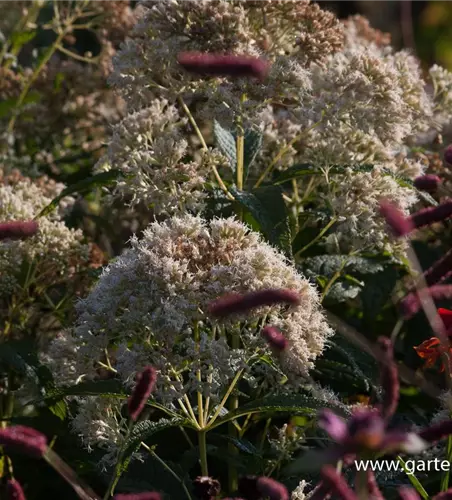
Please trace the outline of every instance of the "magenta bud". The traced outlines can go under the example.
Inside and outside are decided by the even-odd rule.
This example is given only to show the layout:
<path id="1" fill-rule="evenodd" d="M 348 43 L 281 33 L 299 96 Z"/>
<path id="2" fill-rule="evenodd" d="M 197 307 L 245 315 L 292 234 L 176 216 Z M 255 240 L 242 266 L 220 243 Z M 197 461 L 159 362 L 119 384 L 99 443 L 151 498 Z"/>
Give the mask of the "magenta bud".
<path id="1" fill-rule="evenodd" d="M 128 409 L 130 417 L 133 421 L 137 420 L 155 386 L 156 380 L 156 371 L 152 366 L 148 366 L 141 372 L 137 376 L 137 383 L 128 401 Z"/>
<path id="2" fill-rule="evenodd" d="M 393 355 L 393 346 L 391 340 L 386 337 L 379 337 L 378 342 L 383 354 L 380 365 L 380 371 L 381 385 L 383 389 L 383 400 L 380 408 L 381 416 L 387 420 L 393 416 L 397 408 L 399 399 L 399 385 L 398 370 Z"/>
<path id="3" fill-rule="evenodd" d="M 47 438 L 39 432 L 29 427 L 18 425 L 0 429 L 0 445 L 7 447 L 35 458 L 41 458 L 47 450 Z"/>
<path id="4" fill-rule="evenodd" d="M 444 160 L 446 164 L 451 165 L 452 165 L 452 145 L 450 145 L 446 147 L 444 151 Z"/>
<path id="5" fill-rule="evenodd" d="M 289 494 L 287 489 L 284 485 L 273 479 L 268 477 L 259 477 L 257 481 L 257 489 L 263 499 L 264 498 L 271 500 L 289 500 Z"/>
<path id="6" fill-rule="evenodd" d="M 367 486 L 369 497 L 370 499 L 375 500 L 385 500 L 383 495 L 378 486 L 374 472 L 369 468 L 367 471 Z"/>
<path id="7" fill-rule="evenodd" d="M 343 500 L 358 500 L 358 498 L 348 485 L 343 477 L 339 475 L 335 468 L 332 466 L 328 465 L 323 467 L 321 473 L 323 481 L 325 485 L 334 495 Z"/>
<path id="8" fill-rule="evenodd" d="M 441 183 L 442 181 L 438 176 L 431 174 L 421 176 L 417 177 L 414 181 L 414 186 L 418 189 L 422 191 L 431 192 L 435 192 Z"/>
<path id="9" fill-rule="evenodd" d="M 403 486 L 398 489 L 399 497 L 403 500 L 421 500 L 415 489 L 407 486 Z"/>
<path id="10" fill-rule="evenodd" d="M 198 476 L 193 482 L 193 489 L 197 499 L 202 500 L 215 500 L 218 496 L 220 494 L 221 488 L 220 482 L 208 476 Z"/>
<path id="11" fill-rule="evenodd" d="M 414 229 L 413 225 L 409 219 L 393 204 L 387 201 L 381 201 L 380 204 L 380 213 L 385 219 L 393 235 L 397 237 L 401 237 L 407 235 Z"/>
<path id="12" fill-rule="evenodd" d="M 162 495 L 161 497 L 160 493 L 154 492 L 145 492 L 141 493 L 123 494 L 118 494 L 113 497 L 113 500 L 162 500 Z"/>
<path id="13" fill-rule="evenodd" d="M 195 52 L 183 52 L 178 54 L 178 63 L 190 72 L 202 75 L 219 76 L 244 77 L 253 77 L 262 80 L 268 75 L 270 64 L 263 59 L 241 55 L 222 54 Z"/>
<path id="14" fill-rule="evenodd" d="M 210 314 L 215 317 L 220 318 L 226 317 L 231 315 L 247 313 L 253 309 L 265 306 L 284 305 L 282 304 L 293 305 L 299 305 L 300 301 L 300 295 L 293 290 L 285 289 L 267 289 L 259 291 L 251 292 L 243 295 L 234 293 L 225 295 L 219 298 L 210 304 L 208 309 Z"/>
<path id="15" fill-rule="evenodd" d="M 17 480 L 13 479 L 11 479 L 7 481 L 6 490 L 6 500 L 26 500 L 26 498 L 22 488 L 20 484 Z"/>
<path id="16" fill-rule="evenodd" d="M 410 222 L 415 228 L 419 228 L 435 223 L 443 221 L 447 219 L 452 216 L 452 200 L 449 200 L 437 206 L 423 209 L 413 214 L 409 218 Z"/>
<path id="17" fill-rule="evenodd" d="M 434 496 L 432 500 L 452 500 L 452 488 L 449 488 L 449 489 Z"/>
<path id="18" fill-rule="evenodd" d="M 273 326 L 267 326 L 261 331 L 262 336 L 267 342 L 272 349 L 278 352 L 284 351 L 287 347 L 287 341 L 284 335 L 280 331 L 279 329 Z"/>
<path id="19" fill-rule="evenodd" d="M 37 233 L 38 229 L 38 223 L 35 221 L 13 221 L 9 222 L 0 223 L 0 240 L 11 239 L 25 239 L 33 236 Z"/>
<path id="20" fill-rule="evenodd" d="M 428 427 L 418 432 L 418 435 L 420 438 L 428 443 L 434 443 L 452 434 L 452 420 L 447 420 Z"/>
<path id="21" fill-rule="evenodd" d="M 436 283 L 441 282 L 447 279 L 452 273 L 452 250 L 449 250 L 446 254 L 435 262 L 424 274 L 425 282 L 430 286 Z"/>

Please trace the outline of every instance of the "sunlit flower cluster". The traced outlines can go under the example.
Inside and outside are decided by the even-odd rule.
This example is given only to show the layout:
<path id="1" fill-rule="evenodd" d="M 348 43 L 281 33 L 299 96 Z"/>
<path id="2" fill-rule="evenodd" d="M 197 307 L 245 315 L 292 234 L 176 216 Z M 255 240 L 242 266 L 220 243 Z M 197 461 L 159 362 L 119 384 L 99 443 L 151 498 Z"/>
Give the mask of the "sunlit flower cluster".
<path id="1" fill-rule="evenodd" d="M 88 259 L 88 246 L 82 242 L 82 235 L 80 231 L 67 228 L 61 217 L 68 208 L 68 204 L 63 204 L 59 210 L 39 219 L 39 231 L 35 236 L 23 241 L 3 241 L 0 246 L 1 290 L 2 294 L 11 292 L 17 285 L 17 279 L 24 265 L 36 267 L 35 272 L 38 280 L 57 281 L 73 272 L 79 264 Z M 3 177 L 0 186 L 0 220 L 5 221 L 30 220 L 38 216 L 39 212 L 52 201 L 53 197 L 60 193 L 64 186 L 54 182 L 44 180 L 43 183 L 22 177 L 19 174 Z"/>
<path id="2" fill-rule="evenodd" d="M 249 381 L 256 387 L 274 389 L 284 375 L 297 377 L 306 373 L 323 349 L 325 341 L 332 333 L 320 311 L 317 293 L 310 283 L 285 261 L 284 257 L 243 224 L 234 219 L 217 219 L 207 222 L 200 218 L 186 215 L 169 219 L 163 223 L 153 223 L 144 232 L 142 239 L 133 238 L 130 248 L 105 269 L 98 283 L 89 295 L 77 305 L 78 321 L 72 333 L 63 334 L 51 345 L 50 362 L 59 375 L 56 379 L 66 382 L 72 377 L 74 383 L 79 377 L 94 378 L 99 377 L 99 367 L 105 366 L 105 353 L 109 352 L 111 365 L 126 385 L 132 384 L 138 370 L 150 364 L 158 370 L 156 397 L 167 404 L 172 404 L 185 394 L 190 395 L 198 390 L 215 401 L 240 368 L 249 372 Z M 209 318 L 207 304 L 225 293 L 244 292 L 274 287 L 291 289 L 300 293 L 301 305 L 290 309 L 280 306 L 262 308 L 245 318 L 219 321 Z M 256 353 L 271 355 L 260 333 L 261 328 L 267 322 L 279 327 L 288 340 L 288 348 L 269 364 L 257 363 Z M 233 334 L 240 337 L 241 347 L 232 348 L 228 342 Z M 202 371 L 201 381 L 196 376 L 196 365 Z"/>

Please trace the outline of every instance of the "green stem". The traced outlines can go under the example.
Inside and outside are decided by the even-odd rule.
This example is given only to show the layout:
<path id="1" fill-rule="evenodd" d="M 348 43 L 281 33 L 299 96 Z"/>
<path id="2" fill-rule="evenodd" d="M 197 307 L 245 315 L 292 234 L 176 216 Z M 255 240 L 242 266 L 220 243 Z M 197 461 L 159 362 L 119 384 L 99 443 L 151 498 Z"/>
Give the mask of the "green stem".
<path id="1" fill-rule="evenodd" d="M 201 131 L 198 126 L 191 112 L 182 97 L 179 96 L 178 100 L 180 104 L 187 116 L 199 139 L 203 150 L 208 151 L 207 145 Z M 215 165 L 212 164 L 211 167 L 214 175 L 220 187 L 225 193 L 228 199 L 233 200 L 235 199 L 229 191 L 223 181 Z"/>
<path id="2" fill-rule="evenodd" d="M 156 454 L 154 450 L 153 450 L 143 442 L 141 442 L 141 446 L 143 446 L 151 455 L 151 456 L 159 462 L 181 485 L 188 499 L 191 500 L 192 498 L 182 478 L 178 476 L 174 470 L 162 459 Z"/>
<path id="3" fill-rule="evenodd" d="M 16 103 L 15 107 L 15 111 L 10 120 L 7 129 L 8 133 L 12 133 L 16 121 L 18 116 L 18 111 L 25 99 L 32 85 L 38 77 L 40 73 L 44 67 L 48 62 L 56 50 L 58 46 L 63 39 L 66 34 L 66 30 L 65 30 L 59 34 L 55 42 L 47 50 L 45 54 L 38 65 L 35 69 L 25 85 Z"/>
<path id="4" fill-rule="evenodd" d="M 206 434 L 208 433 L 204 430 L 198 432 L 198 438 L 199 450 L 201 469 L 202 476 L 208 476 L 208 468 L 207 455 Z"/>
<path id="5" fill-rule="evenodd" d="M 327 231 L 332 227 L 337 220 L 337 218 L 333 217 L 330 221 L 320 232 L 317 236 L 306 245 L 297 252 L 294 256 L 294 258 L 298 256 L 309 248 L 322 238 Z"/>
<path id="6" fill-rule="evenodd" d="M 397 456 L 397 459 L 402 466 L 403 470 L 404 470 L 408 477 L 408 478 L 413 486 L 419 494 L 424 500 L 429 500 L 430 497 L 420 482 L 414 474 L 409 473 L 408 469 L 407 469 L 405 461 L 399 456 Z"/>
<path id="7" fill-rule="evenodd" d="M 228 464 L 228 480 L 229 492 L 231 494 L 237 490 L 238 486 L 238 475 L 237 470 L 233 463 Z M 235 411 L 239 406 L 239 399 L 237 395 L 233 395 L 230 400 L 229 407 L 229 411 Z M 231 345 L 232 349 L 240 349 L 240 337 L 237 331 L 232 336 Z M 234 425 L 233 422 L 229 422 L 228 427 L 228 431 L 229 437 L 233 438 L 237 438 L 238 436 L 237 430 Z M 232 441 L 228 443 L 228 448 L 231 454 L 232 455 L 236 455 L 238 451 L 236 447 Z"/>
<path id="8" fill-rule="evenodd" d="M 448 490 L 449 486 L 450 471 L 449 469 L 446 471 L 444 471 L 441 480 L 441 492 L 444 492 Z M 447 445 L 447 460 L 450 464 L 452 460 L 452 436 L 450 435 L 448 436 Z"/>
<path id="9" fill-rule="evenodd" d="M 225 404 L 243 372 L 242 368 L 235 376 L 222 400 L 218 406 L 214 414 L 209 421 L 208 424 L 206 428 L 210 429 L 213 424 L 218 417 Z"/>
<path id="10" fill-rule="evenodd" d="M 87 485 L 81 480 L 68 464 L 67 464 L 51 449 L 48 447 L 43 457 L 53 468 L 56 472 L 70 484 L 81 500 L 100 500 L 100 497 Z M 104 497 L 108 499 L 108 496 Z"/>

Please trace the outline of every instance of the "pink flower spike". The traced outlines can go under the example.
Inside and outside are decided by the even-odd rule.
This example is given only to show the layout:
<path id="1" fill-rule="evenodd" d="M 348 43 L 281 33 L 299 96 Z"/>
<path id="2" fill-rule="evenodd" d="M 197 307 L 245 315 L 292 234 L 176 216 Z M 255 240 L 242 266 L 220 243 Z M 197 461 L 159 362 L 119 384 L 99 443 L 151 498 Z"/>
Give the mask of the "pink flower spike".
<path id="1" fill-rule="evenodd" d="M 128 401 L 128 406 L 129 414 L 132 420 L 136 421 L 143 409 L 147 401 L 155 386 L 156 380 L 156 370 L 151 366 L 147 366 L 142 372 L 137 375 L 137 383 Z"/>
<path id="2" fill-rule="evenodd" d="M 25 239 L 33 236 L 37 233 L 38 229 L 38 223 L 35 221 L 13 221 L 9 222 L 0 223 L 0 240 L 11 239 Z"/>
<path id="3" fill-rule="evenodd" d="M 178 63 L 190 72 L 202 75 L 219 76 L 244 77 L 253 77 L 263 81 L 269 72 L 269 63 L 263 59 L 242 55 L 222 54 L 195 52 L 181 52 L 178 56 Z"/>
<path id="4" fill-rule="evenodd" d="M 367 485 L 369 496 L 370 499 L 375 500 L 385 500 L 383 495 L 380 490 L 378 486 L 374 472 L 369 468 L 367 471 Z"/>
<path id="5" fill-rule="evenodd" d="M 420 438 L 428 443 L 434 443 L 452 434 L 452 420 L 447 420 L 428 427 L 418 432 Z"/>
<path id="6" fill-rule="evenodd" d="M 409 218 L 410 223 L 416 228 L 420 228 L 431 224 L 443 221 L 447 219 L 452 216 L 452 201 L 450 199 L 435 207 L 431 207 L 423 209 L 411 215 Z"/>
<path id="7" fill-rule="evenodd" d="M 421 500 L 415 489 L 407 486 L 403 486 L 398 489 L 399 497 L 403 500 Z"/>
<path id="8" fill-rule="evenodd" d="M 7 483 L 6 488 L 6 500 L 26 500 L 26 498 L 22 488 L 20 484 L 17 480 L 13 479 L 9 479 Z"/>
<path id="9" fill-rule="evenodd" d="M 391 340 L 386 337 L 379 337 L 378 342 L 383 354 L 380 370 L 381 376 L 381 385 L 383 389 L 383 401 L 380 409 L 382 417 L 387 420 L 393 416 L 397 408 L 399 399 L 399 386 L 398 370 L 393 355 L 393 346 Z"/>
<path id="10" fill-rule="evenodd" d="M 344 442 L 348 435 L 347 423 L 343 419 L 338 416 L 332 411 L 328 409 L 325 409 L 320 412 L 318 424 L 321 429 L 328 433 L 331 438 L 335 441 L 340 444 Z"/>
<path id="11" fill-rule="evenodd" d="M 266 326 L 261 333 L 262 337 L 267 341 L 269 345 L 274 351 L 279 352 L 284 351 L 287 347 L 287 341 L 284 335 L 280 331 L 279 329 L 273 326 Z"/>
<path id="12" fill-rule="evenodd" d="M 434 496 L 432 500 L 452 500 L 452 488 L 449 489 Z"/>
<path id="13" fill-rule="evenodd" d="M 253 309 L 265 306 L 284 305 L 299 305 L 300 301 L 299 294 L 292 290 L 286 289 L 265 289 L 258 291 L 248 293 L 244 295 L 236 294 L 230 294 L 224 295 L 210 304 L 208 310 L 213 317 L 220 318 L 226 317 L 231 315 L 247 313 Z"/>
<path id="14" fill-rule="evenodd" d="M 18 425 L 0 429 L 0 445 L 7 447 L 35 458 L 41 458 L 47 450 L 47 438 L 39 432 L 29 427 Z"/>
<path id="15" fill-rule="evenodd" d="M 257 479 L 257 490 L 260 494 L 262 498 L 265 498 L 271 500 L 289 500 L 289 494 L 287 488 L 282 484 L 275 480 L 271 478 L 262 476 Z"/>
<path id="16" fill-rule="evenodd" d="M 412 222 L 393 204 L 387 201 L 380 201 L 380 213 L 385 219 L 393 235 L 397 237 L 401 237 L 409 234 L 414 228 Z"/>
<path id="17" fill-rule="evenodd" d="M 431 174 L 420 176 L 414 180 L 414 186 L 418 189 L 422 191 L 431 192 L 429 193 L 435 192 L 438 188 L 442 181 L 438 176 Z"/>
<path id="18" fill-rule="evenodd" d="M 358 498 L 348 485 L 343 477 L 339 475 L 334 467 L 328 465 L 323 467 L 321 472 L 322 478 L 324 482 L 330 489 L 332 493 L 339 498 L 343 500 L 358 500 Z"/>
<path id="19" fill-rule="evenodd" d="M 113 497 L 113 500 L 162 500 L 162 496 L 159 493 L 155 492 L 144 492 L 142 493 L 122 494 L 118 494 Z"/>

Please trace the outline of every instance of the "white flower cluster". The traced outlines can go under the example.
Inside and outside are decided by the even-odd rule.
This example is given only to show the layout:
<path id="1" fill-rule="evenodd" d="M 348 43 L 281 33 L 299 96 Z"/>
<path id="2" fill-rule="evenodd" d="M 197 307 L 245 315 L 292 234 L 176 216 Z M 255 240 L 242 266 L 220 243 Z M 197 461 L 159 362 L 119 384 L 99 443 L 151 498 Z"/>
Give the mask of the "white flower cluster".
<path id="1" fill-rule="evenodd" d="M 98 172 L 116 168 L 122 175 L 116 184 L 112 196 L 124 198 L 132 204 L 142 203 L 147 208 L 151 207 L 155 214 L 170 214 L 187 210 L 200 211 L 203 207 L 203 201 L 206 195 L 204 188 L 211 164 L 216 161 L 215 154 L 211 150 L 195 154 L 195 158 L 189 159 L 188 143 L 182 136 L 181 130 L 185 125 L 185 119 L 181 117 L 176 107 L 168 104 L 168 100 L 152 100 L 148 107 L 139 111 L 130 113 L 126 118 L 113 128 L 113 133 L 107 153 L 98 163 L 96 168 Z"/>
<path id="2" fill-rule="evenodd" d="M 392 240 L 388 238 L 385 220 L 379 214 L 379 204 L 381 200 L 385 199 L 396 205 L 403 213 L 408 214 L 408 210 L 417 200 L 416 195 L 411 188 L 400 186 L 394 178 L 377 168 L 370 172 L 354 172 L 350 167 L 344 174 L 336 176 L 328 184 L 329 192 L 326 198 L 339 222 L 337 231 L 328 238 L 328 245 L 333 253 L 355 249 L 367 251 L 376 249 L 380 251 L 391 251 L 399 254 L 404 248 L 404 240 Z"/>
<path id="3" fill-rule="evenodd" d="M 320 311 L 319 297 L 311 284 L 286 262 L 285 258 L 242 223 L 233 218 L 205 221 L 199 217 L 187 215 L 180 217 L 173 217 L 162 223 L 152 223 L 144 232 L 142 239 L 132 238 L 131 248 L 109 265 L 90 294 L 77 304 L 78 320 L 73 331 L 62 335 L 53 342 L 47 362 L 57 374 L 56 381 L 73 384 L 82 375 L 88 378 L 97 378 L 100 362 L 105 366 L 105 353 L 110 352 L 109 362 L 125 385 L 133 384 L 136 373 L 149 363 L 158 370 L 158 384 L 155 395 L 161 402 L 172 405 L 185 394 L 189 396 L 199 390 L 213 401 L 217 401 L 240 367 L 249 372 L 250 380 L 259 379 L 259 387 L 276 388 L 284 374 L 295 377 L 306 374 L 332 334 Z M 267 288 L 289 288 L 300 293 L 301 305 L 290 309 L 280 306 L 261 309 L 241 319 L 214 321 L 208 315 L 208 304 L 225 293 L 242 293 Z M 253 357 L 257 353 L 270 355 L 270 351 L 260 335 L 261 328 L 266 322 L 281 328 L 290 346 L 265 369 Z M 233 350 L 228 341 L 233 334 L 239 336 L 241 347 Z M 196 376 L 196 366 L 202 371 L 201 381 Z"/>
<path id="4" fill-rule="evenodd" d="M 266 97 L 286 96 L 303 82 L 303 67 L 310 61 L 320 61 L 327 55 L 340 49 L 343 43 L 343 27 L 334 16 L 306 0 L 273 1 L 267 0 L 257 2 L 251 1 L 204 0 L 194 1 L 166 0 L 141 2 L 143 13 L 132 33 L 131 39 L 115 57 L 115 72 L 110 79 L 132 106 L 140 106 L 149 100 L 149 96 L 199 95 L 208 97 L 218 104 L 215 111 L 215 116 L 229 108 L 234 111 L 242 107 L 240 97 L 245 91 L 248 97 L 247 107 L 253 108 Z M 274 64 L 265 84 L 259 85 L 254 82 L 249 86 L 245 80 L 213 79 L 209 81 L 190 75 L 177 62 L 177 55 L 183 51 L 220 52 L 264 57 Z"/>
<path id="5" fill-rule="evenodd" d="M 25 240 L 5 240 L 0 243 L 0 294 L 10 294 L 17 284 L 17 278 L 24 263 L 35 267 L 36 278 L 42 282 L 56 282 L 64 276 L 68 276 L 80 263 L 88 259 L 89 249 L 82 241 L 82 233 L 78 230 L 69 229 L 62 220 L 62 216 L 67 208 L 67 203 L 61 206 L 59 211 L 54 211 L 50 215 L 39 218 L 39 229 L 36 235 Z M 35 181 L 23 177 L 18 182 L 0 183 L 0 218 L 1 222 L 12 221 L 32 220 L 64 188 L 62 184 L 50 183 L 40 184 L 39 179 Z"/>

